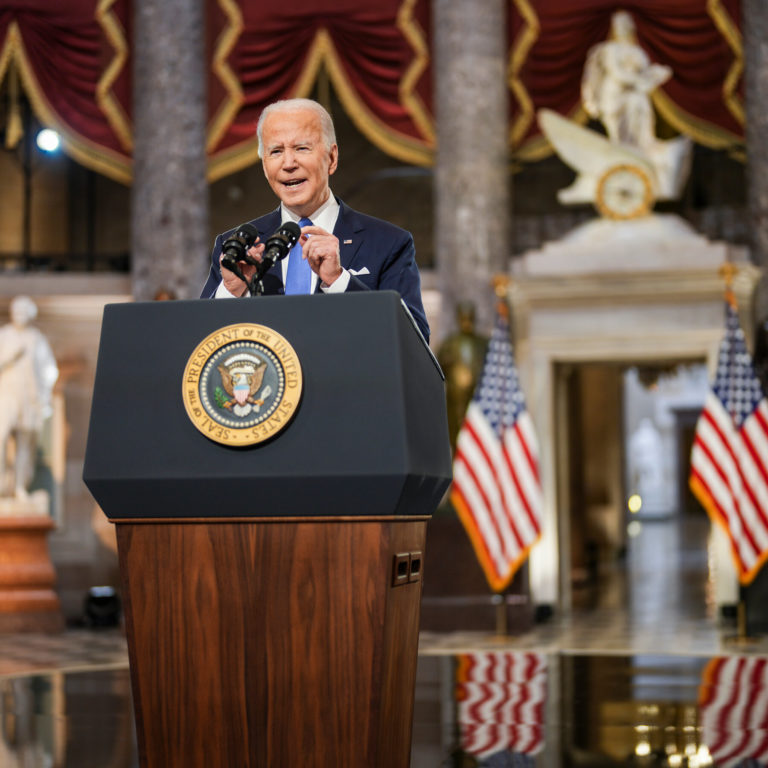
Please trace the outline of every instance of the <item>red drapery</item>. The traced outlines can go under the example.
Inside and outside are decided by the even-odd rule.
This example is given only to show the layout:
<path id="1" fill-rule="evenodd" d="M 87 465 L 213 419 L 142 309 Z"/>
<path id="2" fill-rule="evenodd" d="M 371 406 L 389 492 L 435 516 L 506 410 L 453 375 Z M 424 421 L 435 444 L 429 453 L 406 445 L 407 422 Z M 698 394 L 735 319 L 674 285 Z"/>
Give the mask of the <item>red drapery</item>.
<path id="1" fill-rule="evenodd" d="M 327 72 L 344 106 L 360 130 L 385 151 L 404 161 L 429 165 L 435 142 L 432 94 L 430 0 L 206 0 L 207 25 L 209 175 L 213 180 L 256 161 L 254 127 L 261 109 L 275 99 L 308 94 L 321 70 Z M 632 13 L 639 43 L 654 62 L 671 66 L 674 75 L 654 96 L 655 107 L 670 125 L 709 146 L 733 149 L 743 144 L 742 61 L 739 0 L 510 0 L 508 13 L 510 116 L 510 143 L 518 159 L 536 159 L 552 151 L 538 132 L 534 113 L 543 106 L 582 120 L 579 107 L 581 75 L 588 50 L 608 37 L 611 15 L 620 8 Z M 41 121 L 61 131 L 67 151 L 80 162 L 128 184 L 131 174 L 131 0 L 5 0 L 0 8 L 0 79 L 19 76 Z"/>

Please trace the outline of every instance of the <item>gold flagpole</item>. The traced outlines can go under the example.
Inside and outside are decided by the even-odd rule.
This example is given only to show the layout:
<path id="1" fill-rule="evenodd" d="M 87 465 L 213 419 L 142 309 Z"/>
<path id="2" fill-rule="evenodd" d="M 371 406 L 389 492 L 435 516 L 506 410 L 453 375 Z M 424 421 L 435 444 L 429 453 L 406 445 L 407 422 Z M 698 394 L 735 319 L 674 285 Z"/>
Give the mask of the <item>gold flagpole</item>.
<path id="1" fill-rule="evenodd" d="M 739 270 L 732 262 L 726 262 L 721 265 L 718 271 L 719 276 L 723 278 L 725 287 L 724 292 L 725 299 L 733 309 L 737 309 L 737 303 L 733 289 L 733 281 Z"/>
<path id="2" fill-rule="evenodd" d="M 508 292 L 512 281 L 507 275 L 501 274 L 497 274 L 492 277 L 491 283 L 496 299 L 496 310 L 499 315 L 509 321 L 511 312 L 507 299 Z M 495 604 L 495 629 L 496 637 L 500 640 L 508 637 L 508 623 L 506 599 L 504 592 L 495 592 L 492 599 Z"/>
<path id="3" fill-rule="evenodd" d="M 748 636 L 747 628 L 746 604 L 743 595 L 743 588 L 739 585 L 739 597 L 737 605 L 736 628 L 736 635 L 724 638 L 728 644 L 745 646 L 749 646 L 758 642 L 758 638 Z M 733 282 L 739 270 L 732 262 L 725 262 L 718 271 L 724 282 L 724 298 L 734 311 L 738 311 L 738 304 L 733 289 Z"/>

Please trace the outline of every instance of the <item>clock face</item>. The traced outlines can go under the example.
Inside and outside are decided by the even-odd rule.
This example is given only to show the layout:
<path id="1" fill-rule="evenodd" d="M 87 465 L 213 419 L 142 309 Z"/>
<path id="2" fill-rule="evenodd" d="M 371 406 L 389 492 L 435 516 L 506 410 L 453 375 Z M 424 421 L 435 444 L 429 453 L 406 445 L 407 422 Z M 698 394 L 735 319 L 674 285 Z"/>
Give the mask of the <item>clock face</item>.
<path id="1" fill-rule="evenodd" d="M 613 219 L 632 219 L 647 215 L 651 211 L 653 204 L 653 192 L 649 177 L 642 168 L 632 165 L 618 165 L 606 170 L 598 180 L 596 194 L 596 206 L 601 215 Z"/>

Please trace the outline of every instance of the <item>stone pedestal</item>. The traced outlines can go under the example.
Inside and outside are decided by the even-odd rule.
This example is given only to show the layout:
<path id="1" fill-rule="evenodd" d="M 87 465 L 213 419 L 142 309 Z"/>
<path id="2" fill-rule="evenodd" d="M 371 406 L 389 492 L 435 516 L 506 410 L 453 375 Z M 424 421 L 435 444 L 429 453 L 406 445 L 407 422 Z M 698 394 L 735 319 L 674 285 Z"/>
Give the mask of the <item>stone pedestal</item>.
<path id="1" fill-rule="evenodd" d="M 47 494 L 40 492 L 26 500 L 10 499 L 0 499 L 0 632 L 51 632 L 63 630 L 64 624 L 58 596 L 54 590 L 56 575 L 48 550 L 48 535 L 55 525 L 47 513 Z"/>

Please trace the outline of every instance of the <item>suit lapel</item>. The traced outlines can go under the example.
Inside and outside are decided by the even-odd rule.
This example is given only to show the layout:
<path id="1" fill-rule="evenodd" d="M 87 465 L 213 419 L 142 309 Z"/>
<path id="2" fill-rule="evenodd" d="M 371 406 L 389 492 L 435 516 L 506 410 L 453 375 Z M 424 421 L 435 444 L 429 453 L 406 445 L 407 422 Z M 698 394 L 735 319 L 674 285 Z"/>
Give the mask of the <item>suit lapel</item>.
<path id="1" fill-rule="evenodd" d="M 353 266 L 363 241 L 364 233 L 364 227 L 353 210 L 339 200 L 340 208 L 339 215 L 333 233 L 339 241 L 341 267 L 347 269 Z"/>

